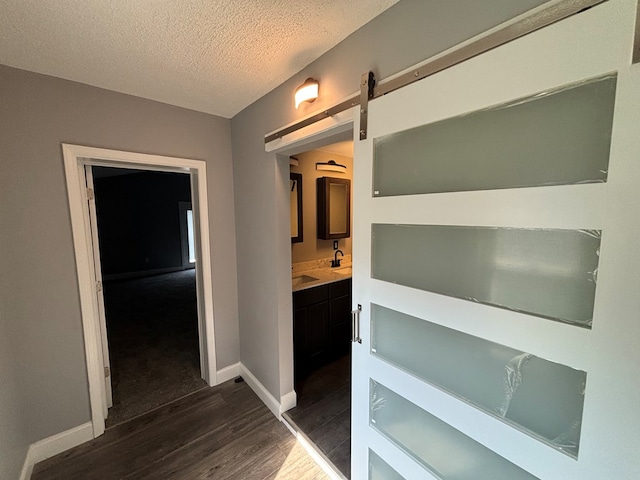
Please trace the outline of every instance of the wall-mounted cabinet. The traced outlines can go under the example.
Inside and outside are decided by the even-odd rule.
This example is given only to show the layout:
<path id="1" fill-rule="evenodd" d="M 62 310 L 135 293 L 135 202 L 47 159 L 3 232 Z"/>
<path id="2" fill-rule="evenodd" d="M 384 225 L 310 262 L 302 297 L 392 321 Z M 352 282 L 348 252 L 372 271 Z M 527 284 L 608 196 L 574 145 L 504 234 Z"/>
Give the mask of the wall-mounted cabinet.
<path id="1" fill-rule="evenodd" d="M 351 190 L 350 179 L 328 177 L 317 178 L 317 238 L 326 240 L 350 237 L 350 225 L 351 221 L 350 204 Z"/>

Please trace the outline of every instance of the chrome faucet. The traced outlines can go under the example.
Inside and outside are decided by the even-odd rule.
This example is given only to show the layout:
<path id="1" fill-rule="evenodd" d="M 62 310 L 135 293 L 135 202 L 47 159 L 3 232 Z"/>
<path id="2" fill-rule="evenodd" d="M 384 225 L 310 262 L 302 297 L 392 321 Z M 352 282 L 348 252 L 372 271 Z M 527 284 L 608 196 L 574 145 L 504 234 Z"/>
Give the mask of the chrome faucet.
<path id="1" fill-rule="evenodd" d="M 338 253 L 340 253 L 343 257 L 344 255 L 344 254 L 341 250 L 337 249 L 334 256 L 334 260 L 332 260 L 331 265 L 332 268 L 340 267 L 340 265 L 341 259 L 338 259 Z"/>

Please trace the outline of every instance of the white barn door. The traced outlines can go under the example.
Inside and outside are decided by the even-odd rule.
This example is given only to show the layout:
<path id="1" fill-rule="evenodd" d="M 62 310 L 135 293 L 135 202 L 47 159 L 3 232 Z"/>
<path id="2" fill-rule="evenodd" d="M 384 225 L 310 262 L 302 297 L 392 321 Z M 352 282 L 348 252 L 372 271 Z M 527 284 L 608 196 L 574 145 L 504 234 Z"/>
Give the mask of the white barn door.
<path id="1" fill-rule="evenodd" d="M 640 66 L 631 63 L 637 3 L 633 0 L 611 0 L 375 100 L 369 104 L 368 140 L 356 141 L 354 169 L 354 306 L 361 305 L 361 343 L 353 343 L 352 479 L 510 480 L 527 479 L 595 480 L 640 478 L 640 292 Z"/>

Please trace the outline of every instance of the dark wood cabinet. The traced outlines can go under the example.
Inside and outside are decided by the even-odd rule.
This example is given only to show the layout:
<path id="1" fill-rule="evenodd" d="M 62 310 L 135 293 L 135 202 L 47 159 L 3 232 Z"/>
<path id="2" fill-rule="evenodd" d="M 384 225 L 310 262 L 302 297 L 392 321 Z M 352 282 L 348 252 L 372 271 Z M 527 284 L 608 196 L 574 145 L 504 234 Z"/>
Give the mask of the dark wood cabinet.
<path id="1" fill-rule="evenodd" d="M 322 177 L 317 179 L 317 238 L 326 240 L 333 239 L 346 238 L 350 237 L 350 225 L 351 221 L 350 206 L 350 199 L 351 191 L 349 179 L 345 179 L 329 177 Z"/>
<path id="2" fill-rule="evenodd" d="M 330 284 L 329 317 L 329 344 L 330 360 L 336 359 L 345 354 L 349 353 L 351 346 L 351 311 L 352 307 L 351 286 L 351 279 L 341 281 Z"/>
<path id="3" fill-rule="evenodd" d="M 294 352 L 294 374 L 296 380 L 302 379 L 316 369 L 349 352 L 351 344 L 351 279 L 346 279 L 341 281 L 299 291 L 293 293 L 294 312 L 293 316 Z"/>

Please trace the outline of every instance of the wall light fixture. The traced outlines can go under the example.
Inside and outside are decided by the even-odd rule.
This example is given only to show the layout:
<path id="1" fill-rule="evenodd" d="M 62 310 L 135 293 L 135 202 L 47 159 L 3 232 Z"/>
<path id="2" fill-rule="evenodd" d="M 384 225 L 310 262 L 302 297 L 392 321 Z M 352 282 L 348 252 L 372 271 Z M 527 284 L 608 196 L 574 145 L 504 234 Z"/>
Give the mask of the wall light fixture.
<path id="1" fill-rule="evenodd" d="M 318 81 L 312 78 L 307 78 L 303 84 L 298 87 L 295 92 L 295 104 L 296 110 L 301 103 L 306 101 L 311 102 L 318 98 L 319 85 Z"/>
<path id="2" fill-rule="evenodd" d="M 347 169 L 345 165 L 339 164 L 334 160 L 330 160 L 327 162 L 316 162 L 316 170 L 329 171 L 337 172 L 342 173 L 346 173 Z"/>

